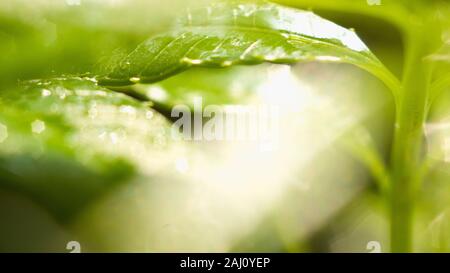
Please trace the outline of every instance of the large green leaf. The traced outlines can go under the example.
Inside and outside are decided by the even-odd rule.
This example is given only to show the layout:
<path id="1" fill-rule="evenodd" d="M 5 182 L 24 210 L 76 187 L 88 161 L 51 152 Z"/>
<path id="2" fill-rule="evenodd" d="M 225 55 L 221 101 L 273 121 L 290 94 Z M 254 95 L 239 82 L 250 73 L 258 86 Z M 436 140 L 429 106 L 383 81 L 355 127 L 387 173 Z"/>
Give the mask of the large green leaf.
<path id="1" fill-rule="evenodd" d="M 206 8 L 189 11 L 179 19 L 175 28 L 170 31 L 151 38 L 140 45 L 126 57 L 115 65 L 107 75 L 98 77 L 99 84 L 109 86 L 124 86 L 136 83 L 150 83 L 159 81 L 194 66 L 221 68 L 239 64 L 259 64 L 264 62 L 288 64 L 304 61 L 317 61 L 347 63 L 353 64 L 367 70 L 381 78 L 391 89 L 396 89 L 397 82 L 352 30 L 345 29 L 310 12 L 290 8 L 266 2 L 258 1 L 256 2 L 218 2 Z"/>
<path id="2" fill-rule="evenodd" d="M 100 195 L 120 184 L 130 180 L 136 174 L 152 176 L 163 166 L 169 156 L 172 147 L 169 135 L 170 125 L 165 119 L 147 105 L 123 95 L 99 87 L 92 81 L 81 79 L 61 79 L 31 83 L 24 87 L 2 93 L 0 99 L 0 187 L 24 193 L 48 209 L 61 219 L 70 217 Z"/>

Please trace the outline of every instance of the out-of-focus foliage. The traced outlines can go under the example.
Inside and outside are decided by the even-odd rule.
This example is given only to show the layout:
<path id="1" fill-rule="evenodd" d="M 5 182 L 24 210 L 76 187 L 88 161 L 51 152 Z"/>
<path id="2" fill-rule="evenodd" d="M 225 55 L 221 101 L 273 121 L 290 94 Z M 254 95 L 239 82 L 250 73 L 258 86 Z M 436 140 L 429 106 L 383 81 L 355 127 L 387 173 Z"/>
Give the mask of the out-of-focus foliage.
<path id="1" fill-rule="evenodd" d="M 138 0 L 117 1 L 111 0 L 75 0 L 59 1 L 39 0 L 35 1 L 17 0 L 8 0 L 0 2 L 0 49 L 2 53 L 0 57 L 0 75 L 2 75 L 2 85 L 15 85 L 18 79 L 44 78 L 66 74 L 79 74 L 93 71 L 94 67 L 115 55 L 131 50 L 138 43 L 153 33 L 171 24 L 171 15 L 183 11 L 185 4 L 201 5 L 203 1 L 190 1 L 172 0 L 170 5 L 161 5 L 160 1 L 152 0 L 148 1 Z"/>
<path id="2" fill-rule="evenodd" d="M 4 127 L 1 149 L 2 187 L 27 196 L 61 220 L 75 223 L 75 235 L 94 250 L 116 251 L 121 250 L 245 250 L 295 251 L 303 244 L 341 208 L 365 186 L 366 175 L 350 157 L 339 148 L 332 152 L 328 148 L 357 122 L 364 119 L 376 132 L 382 121 L 365 116 L 381 108 L 389 96 L 373 78 L 353 68 L 334 66 L 330 69 L 308 66 L 294 71 L 312 88 L 326 78 L 342 91 L 349 87 L 347 75 L 353 75 L 366 83 L 371 82 L 370 94 L 383 94 L 378 104 L 369 109 L 356 107 L 350 94 L 337 91 L 331 98 L 327 92 L 331 85 L 320 87 L 321 92 L 315 93 L 304 88 L 285 66 L 236 67 L 221 69 L 194 68 L 179 75 L 151 85 L 136 85 L 133 90 L 168 108 L 178 103 L 189 104 L 196 95 L 203 96 L 205 104 L 246 104 L 275 102 L 288 109 L 300 107 L 305 114 L 292 119 L 289 111 L 284 114 L 283 128 L 296 134 L 286 133 L 281 153 L 275 155 L 253 154 L 250 148 L 203 143 L 202 147 L 193 143 L 171 144 L 167 134 L 161 135 L 161 128 L 167 128 L 168 123 L 147 104 L 98 86 L 88 78 L 67 77 L 51 80 L 26 81 L 34 78 L 50 78 L 67 74 L 99 73 L 119 62 L 140 43 L 160 30 L 173 23 L 169 15 L 179 11 L 186 15 L 187 3 L 174 3 L 163 9 L 158 1 L 117 1 L 116 2 L 82 1 L 80 6 L 41 0 L 30 5 L 24 1 L 9 1 L 1 4 L 2 29 L 0 46 L 7 54 L 2 55 L 2 109 L 0 121 Z M 328 42 L 346 52 L 343 42 L 302 37 L 312 46 Z M 251 234 L 270 232 L 272 226 L 276 234 L 272 243 L 252 238 Z M 327 164 L 317 170 L 313 166 L 322 159 L 345 162 L 339 169 Z M 379 63 L 370 53 L 353 52 L 357 63 L 368 57 L 373 64 Z M 336 56 L 326 47 L 312 57 L 348 57 L 343 54 Z M 222 56 L 225 62 L 229 56 L 241 56 L 244 51 L 230 48 Z M 300 153 L 292 153 L 292 145 L 308 147 Z M 265 57 L 277 52 L 273 45 L 266 48 Z M 334 176 L 348 176 L 342 184 L 334 182 Z M 235 33 L 256 41 L 254 34 Z M 355 38 L 353 32 L 329 24 Z M 233 14 L 223 10 L 229 25 Z M 302 128 L 309 128 L 309 133 L 299 138 Z M 316 123 L 335 124 L 331 127 L 318 127 Z M 354 82 L 354 90 L 361 90 L 361 83 Z M 190 4 L 188 13 L 201 3 Z M 317 205 L 321 213 L 309 213 Z M 323 74 L 321 79 L 312 77 L 319 71 Z M 267 227 L 259 227 L 266 221 L 272 223 Z M 345 189 L 338 197 L 333 195 L 341 189 Z M 294 120 L 303 127 L 292 127 Z M 322 204 L 320 198 L 333 201 Z M 352 118 L 347 108 L 355 110 Z M 302 203 L 297 203 L 297 196 L 302 196 Z M 310 161 L 323 152 L 317 161 Z M 346 119 L 332 119 L 344 115 Z M 306 175 L 301 171 L 310 168 Z M 314 16 L 321 23 L 327 22 Z M 21 202 L 15 210 L 21 210 Z M 321 173 L 330 173 L 325 178 Z M 16 86 L 18 80 L 25 81 Z M 288 207 L 293 208 L 281 214 Z"/>
<path id="3" fill-rule="evenodd" d="M 95 83 L 84 79 L 61 79 L 26 83 L 25 87 L 13 89 L 3 92 L 0 102 L 1 107 L 0 120 L 0 159 L 1 187 L 25 193 L 37 200 L 60 218 L 66 219 L 76 213 L 101 194 L 130 179 L 138 171 L 142 174 L 154 174 L 164 163 L 164 154 L 169 154 L 172 148 L 168 142 L 170 133 L 168 122 L 148 106 L 121 94 L 97 87 Z"/>
<path id="4" fill-rule="evenodd" d="M 390 87 L 397 84 L 383 63 L 401 77 L 404 53 L 402 46 L 417 17 L 426 18 L 436 26 L 429 39 L 435 50 L 426 60 L 435 64 L 435 78 L 449 73 L 449 4 L 445 1 L 411 1 L 381 0 L 381 6 L 370 6 L 366 0 L 273 0 L 297 8 L 310 9 L 338 25 L 310 13 L 270 4 L 223 4 L 202 8 L 206 1 L 92 0 L 40 1 L 7 0 L 0 2 L 0 184 L 5 202 L 17 211 L 28 210 L 40 233 L 55 232 L 55 236 L 42 236 L 63 249 L 67 234 L 80 237 L 82 243 L 96 251 L 365 251 L 367 241 L 379 240 L 387 251 L 386 211 L 367 172 L 355 156 L 341 145 L 357 128 L 362 129 L 365 143 L 374 143 L 373 150 L 380 150 L 381 161 L 389 157 L 393 103 L 384 85 L 367 73 L 342 63 L 356 64 L 378 76 Z M 253 146 L 214 143 L 174 142 L 170 136 L 170 122 L 163 117 L 176 104 L 191 105 L 196 96 L 201 96 L 205 105 L 274 103 L 284 108 L 281 152 L 273 154 L 258 153 Z M 426 174 L 422 199 L 418 201 L 418 249 L 426 251 L 449 251 L 449 170 L 447 154 L 448 77 L 435 83 L 435 104 L 426 128 L 430 172 Z M 4 243 L 14 227 L 0 231 L 0 244 Z M 299 61 L 320 61 L 324 64 L 285 66 Z M 98 74 L 102 85 L 121 85 L 110 89 L 98 85 L 95 79 Z M 265 61 L 279 64 L 243 67 Z M 0 222 L 8 218 L 11 214 L 1 211 Z M 441 40 L 434 37 L 439 32 L 443 33 Z M 24 242 L 25 250 L 34 248 Z"/>

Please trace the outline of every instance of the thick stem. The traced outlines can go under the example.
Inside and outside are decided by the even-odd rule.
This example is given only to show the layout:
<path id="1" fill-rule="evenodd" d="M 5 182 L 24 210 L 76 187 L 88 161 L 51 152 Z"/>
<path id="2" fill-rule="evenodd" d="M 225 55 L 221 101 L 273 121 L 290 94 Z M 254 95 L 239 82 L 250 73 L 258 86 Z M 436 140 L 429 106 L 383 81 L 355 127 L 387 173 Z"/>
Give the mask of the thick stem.
<path id="1" fill-rule="evenodd" d="M 409 49 L 406 56 L 406 67 L 399 104 L 396 116 L 396 121 L 395 134 L 391 165 L 392 177 L 392 182 L 390 194 L 391 240 L 391 248 L 392 252 L 409 252 L 413 251 L 414 200 L 417 172 L 420 168 L 421 160 L 421 153 L 423 141 L 423 126 L 427 113 L 426 108 L 430 69 L 423 59 L 427 54 L 428 44 L 423 32 L 416 32 L 408 41 Z"/>

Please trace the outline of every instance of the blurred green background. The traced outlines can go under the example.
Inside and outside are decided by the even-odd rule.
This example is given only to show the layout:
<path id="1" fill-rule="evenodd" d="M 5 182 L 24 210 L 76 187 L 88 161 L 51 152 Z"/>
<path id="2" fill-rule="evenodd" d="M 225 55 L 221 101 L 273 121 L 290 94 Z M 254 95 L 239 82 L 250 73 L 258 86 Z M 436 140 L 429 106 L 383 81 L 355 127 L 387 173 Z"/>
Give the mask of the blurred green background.
<path id="1" fill-rule="evenodd" d="M 0 143 L 0 252 L 67 252 L 66 243 L 79 240 L 83 251 L 132 252 L 140 251 L 153 252 L 205 251 L 220 252 L 369 252 L 366 245 L 371 241 L 380 242 L 383 252 L 389 249 L 387 211 L 367 170 L 342 143 L 355 134 L 370 135 L 386 160 L 389 156 L 394 111 L 392 98 L 387 89 L 374 77 L 350 65 L 334 64 L 263 65 L 216 70 L 194 69 L 144 89 L 165 88 L 171 101 L 188 103 L 191 91 L 199 92 L 211 102 L 219 104 L 232 103 L 250 104 L 264 86 L 273 86 L 270 96 L 286 107 L 299 107 L 300 113 L 283 115 L 281 148 L 277 154 L 256 155 L 252 147 L 201 143 L 179 143 L 168 138 L 170 124 L 161 110 L 127 96 L 101 88 L 76 76 L 89 76 L 105 69 L 149 37 L 171 26 L 177 15 L 209 1 L 187 0 L 2 0 L 0 5 L 0 124 L 7 124 L 0 135 L 8 138 Z M 401 77 L 404 55 L 401 31 L 387 17 L 396 15 L 392 3 L 406 6 L 405 13 L 426 7 L 431 16 L 450 14 L 445 1 L 382 1 L 381 7 L 369 6 L 366 1 L 279 1 L 312 10 L 323 17 L 347 28 L 353 28 L 372 51 L 396 76 Z M 449 117 L 450 96 L 442 95 L 434 108 L 428 125 L 427 146 L 433 167 L 426 179 L 417 214 L 417 251 L 450 251 L 449 215 L 450 167 L 442 144 L 449 133 L 444 121 Z M 272 81 L 292 81 L 290 89 L 277 90 Z M 45 122 L 45 134 L 37 133 L 39 121 Z M 42 100 L 46 90 L 51 91 L 50 100 Z M 229 96 L 231 89 L 238 89 L 237 96 Z M 386 16 L 376 16 L 377 12 L 386 12 Z"/>

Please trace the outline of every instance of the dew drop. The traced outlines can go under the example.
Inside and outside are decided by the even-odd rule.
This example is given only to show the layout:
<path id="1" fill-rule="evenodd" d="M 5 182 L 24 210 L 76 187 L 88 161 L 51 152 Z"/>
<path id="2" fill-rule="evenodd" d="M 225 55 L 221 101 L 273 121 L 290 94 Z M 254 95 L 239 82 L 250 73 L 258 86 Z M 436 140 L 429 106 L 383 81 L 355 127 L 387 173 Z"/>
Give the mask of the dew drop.
<path id="1" fill-rule="evenodd" d="M 132 115 L 136 114 L 136 109 L 133 108 L 135 107 L 128 105 L 122 105 L 121 107 L 120 105 L 119 111 L 124 114 Z"/>
<path id="2" fill-rule="evenodd" d="M 162 88 L 158 86 L 153 86 L 149 88 L 148 87 L 147 93 L 148 97 L 155 101 L 161 102 L 167 100 L 168 96 L 167 91 Z"/>
<path id="3" fill-rule="evenodd" d="M 231 66 L 233 64 L 232 61 L 224 61 L 222 64 L 223 67 Z"/>
<path id="4" fill-rule="evenodd" d="M 319 56 L 315 58 L 320 61 L 336 62 L 340 61 L 341 59 L 339 57 L 331 56 Z"/>
<path id="5" fill-rule="evenodd" d="M 152 111 L 147 111 L 146 114 L 146 118 L 148 119 L 152 119 L 154 115 Z"/>
<path id="6" fill-rule="evenodd" d="M 42 91 L 42 95 L 43 97 L 47 97 L 51 95 L 52 94 L 50 90 L 46 89 L 43 89 Z"/>
<path id="7" fill-rule="evenodd" d="M 32 132 L 36 134 L 40 134 L 45 131 L 46 127 L 44 122 L 40 120 L 35 120 L 31 125 Z"/>
<path id="8" fill-rule="evenodd" d="M 182 62 L 187 64 L 194 65 L 199 65 L 203 63 L 203 61 L 201 60 L 196 59 L 192 59 L 185 57 L 182 60 Z"/>
<path id="9" fill-rule="evenodd" d="M 136 83 L 140 82 L 140 78 L 138 77 L 131 77 L 130 80 L 130 82 L 135 83 Z"/>
<path id="10" fill-rule="evenodd" d="M 271 62 L 269 61 L 274 61 L 278 59 L 277 56 L 273 55 L 268 55 L 267 56 L 266 55 L 264 59 L 266 59 L 264 60 Z"/>
<path id="11" fill-rule="evenodd" d="M 126 105 L 122 105 L 124 106 L 120 106 L 119 110 L 121 114 L 122 113 L 125 114 L 131 117 L 131 118 L 135 118 L 136 116 L 136 109 L 132 106 Z"/>

